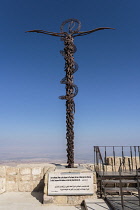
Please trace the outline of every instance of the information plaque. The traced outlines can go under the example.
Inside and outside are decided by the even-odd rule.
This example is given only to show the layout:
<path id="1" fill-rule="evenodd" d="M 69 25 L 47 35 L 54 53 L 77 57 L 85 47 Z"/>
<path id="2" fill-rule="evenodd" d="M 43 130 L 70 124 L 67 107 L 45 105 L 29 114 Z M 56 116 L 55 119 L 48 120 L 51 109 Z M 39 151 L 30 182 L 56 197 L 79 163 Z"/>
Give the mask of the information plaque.
<path id="1" fill-rule="evenodd" d="M 70 173 L 66 173 L 68 172 L 62 173 L 53 172 L 49 173 L 48 188 L 48 195 L 92 195 L 93 193 L 93 174 L 92 172 L 84 173 L 74 173 L 76 172 Z"/>

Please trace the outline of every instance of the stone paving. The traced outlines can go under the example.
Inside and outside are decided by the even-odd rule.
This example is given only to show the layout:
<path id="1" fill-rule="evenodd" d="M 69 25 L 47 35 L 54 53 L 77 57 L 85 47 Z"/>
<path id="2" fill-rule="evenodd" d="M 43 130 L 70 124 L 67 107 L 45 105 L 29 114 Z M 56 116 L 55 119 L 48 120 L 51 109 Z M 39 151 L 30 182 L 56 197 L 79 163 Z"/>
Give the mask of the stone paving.
<path id="1" fill-rule="evenodd" d="M 85 199 L 86 210 L 111 210 L 108 206 L 103 199 Z"/>
<path id="2" fill-rule="evenodd" d="M 7 192 L 0 195 L 0 210 L 46 210 L 81 210 L 81 207 L 79 206 L 62 206 L 50 205 L 46 206 L 41 203 L 42 202 L 43 194 L 41 193 L 19 192 Z"/>

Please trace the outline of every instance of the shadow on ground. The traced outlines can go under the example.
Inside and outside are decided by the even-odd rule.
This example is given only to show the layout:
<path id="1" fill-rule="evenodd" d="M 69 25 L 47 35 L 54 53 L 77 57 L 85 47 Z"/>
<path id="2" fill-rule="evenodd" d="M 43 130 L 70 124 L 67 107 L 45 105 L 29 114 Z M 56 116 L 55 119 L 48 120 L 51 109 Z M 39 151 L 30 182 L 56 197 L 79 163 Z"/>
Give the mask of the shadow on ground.
<path id="1" fill-rule="evenodd" d="M 44 184 L 45 174 L 44 176 L 40 181 L 36 187 L 35 187 L 31 193 L 32 196 L 35 197 L 42 205 L 43 201 L 44 190 L 45 182 Z"/>

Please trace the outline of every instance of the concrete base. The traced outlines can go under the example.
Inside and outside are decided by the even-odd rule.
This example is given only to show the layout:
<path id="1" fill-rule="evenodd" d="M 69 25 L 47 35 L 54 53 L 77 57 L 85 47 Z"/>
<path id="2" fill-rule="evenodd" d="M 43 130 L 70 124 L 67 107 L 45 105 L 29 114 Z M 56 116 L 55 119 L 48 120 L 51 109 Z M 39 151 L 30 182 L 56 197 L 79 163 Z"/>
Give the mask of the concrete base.
<path id="1" fill-rule="evenodd" d="M 94 172 L 91 173 L 93 173 L 93 183 L 94 193 L 91 195 L 85 195 L 54 195 L 52 196 L 48 195 L 48 174 L 50 173 L 46 173 L 45 178 L 45 184 L 44 193 L 43 204 L 48 205 L 52 204 L 63 205 L 80 205 L 83 201 L 84 200 L 88 198 L 96 199 L 97 197 L 96 193 L 97 189 L 97 186 L 95 176 L 96 176 Z M 68 173 L 87 173 L 91 172 L 91 171 L 86 168 L 82 166 L 78 166 L 77 168 L 67 168 L 64 166 L 56 166 L 54 172 L 59 173 L 57 172 L 63 173 L 67 172 Z M 50 170 L 49 172 L 51 172 Z"/>

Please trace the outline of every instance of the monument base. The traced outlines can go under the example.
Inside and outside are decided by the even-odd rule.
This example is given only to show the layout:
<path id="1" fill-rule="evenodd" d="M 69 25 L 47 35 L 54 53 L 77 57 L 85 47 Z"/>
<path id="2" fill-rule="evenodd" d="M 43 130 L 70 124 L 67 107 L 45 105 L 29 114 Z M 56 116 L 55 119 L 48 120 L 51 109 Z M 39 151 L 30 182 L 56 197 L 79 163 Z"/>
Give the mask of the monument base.
<path id="1" fill-rule="evenodd" d="M 92 171 L 83 166 L 79 166 L 75 168 L 67 168 L 64 166 L 56 166 L 56 168 L 52 171 L 48 170 L 45 176 L 45 180 L 44 195 L 43 204 L 50 205 L 48 204 L 67 205 L 80 205 L 84 199 L 88 198 L 97 199 L 96 190 L 97 192 L 96 176 L 95 172 Z"/>

